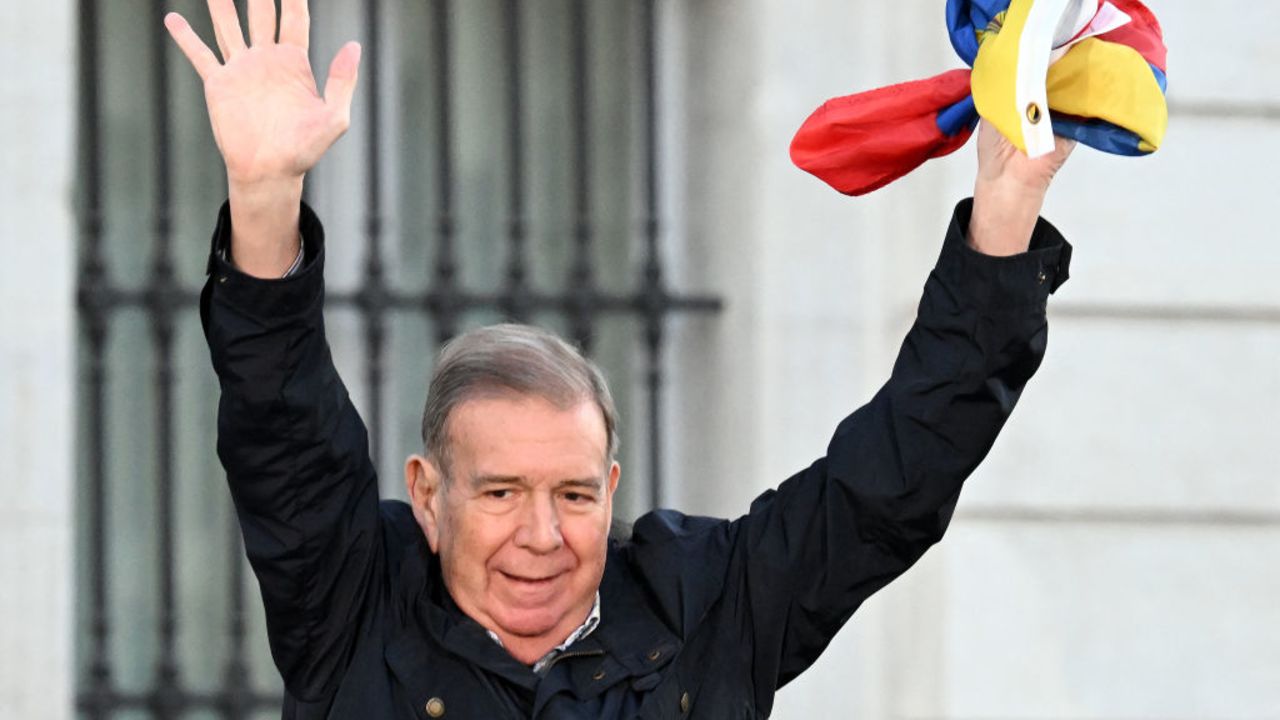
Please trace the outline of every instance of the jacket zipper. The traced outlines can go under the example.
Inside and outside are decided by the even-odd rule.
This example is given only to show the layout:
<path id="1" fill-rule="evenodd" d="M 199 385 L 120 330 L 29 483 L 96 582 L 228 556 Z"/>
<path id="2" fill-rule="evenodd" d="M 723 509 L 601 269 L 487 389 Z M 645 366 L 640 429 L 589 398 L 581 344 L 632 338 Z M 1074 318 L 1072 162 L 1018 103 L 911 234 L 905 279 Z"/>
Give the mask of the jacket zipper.
<path id="1" fill-rule="evenodd" d="M 572 657 L 582 657 L 604 655 L 604 650 L 580 650 L 578 651 L 566 652 L 554 658 L 544 669 L 544 673 L 549 671 L 558 663 L 562 660 Z"/>

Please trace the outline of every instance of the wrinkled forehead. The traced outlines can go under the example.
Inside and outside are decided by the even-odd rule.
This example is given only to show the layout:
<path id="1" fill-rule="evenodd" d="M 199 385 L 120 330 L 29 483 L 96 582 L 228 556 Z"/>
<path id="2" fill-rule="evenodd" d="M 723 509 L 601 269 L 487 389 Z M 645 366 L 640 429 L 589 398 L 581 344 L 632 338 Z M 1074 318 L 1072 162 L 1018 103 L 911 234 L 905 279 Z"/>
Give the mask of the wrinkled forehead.
<path id="1" fill-rule="evenodd" d="M 585 398 L 564 406 L 544 397 L 500 391 L 471 396 L 453 408 L 446 425 L 449 441 L 451 470 L 467 477 L 492 476 L 524 477 L 532 480 L 595 477 L 608 467 L 608 439 L 603 413 L 591 399 Z"/>

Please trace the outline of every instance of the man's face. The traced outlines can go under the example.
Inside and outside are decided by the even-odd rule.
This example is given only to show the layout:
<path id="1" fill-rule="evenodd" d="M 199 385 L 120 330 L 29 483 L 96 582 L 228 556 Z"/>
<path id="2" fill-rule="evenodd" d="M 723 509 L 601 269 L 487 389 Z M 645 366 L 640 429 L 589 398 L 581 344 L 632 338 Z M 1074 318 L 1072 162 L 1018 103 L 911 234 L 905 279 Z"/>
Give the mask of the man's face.
<path id="1" fill-rule="evenodd" d="M 496 632 L 513 656 L 530 663 L 569 635 L 588 615 L 603 574 L 613 497 L 620 469 L 608 459 L 606 429 L 600 409 L 588 400 L 563 411 L 543 398 L 507 395 L 468 400 L 451 411 L 448 428 L 451 441 L 450 465 L 441 490 L 430 494 L 425 525 L 432 548 L 438 553 L 449 592 L 461 610 L 487 628 Z"/>

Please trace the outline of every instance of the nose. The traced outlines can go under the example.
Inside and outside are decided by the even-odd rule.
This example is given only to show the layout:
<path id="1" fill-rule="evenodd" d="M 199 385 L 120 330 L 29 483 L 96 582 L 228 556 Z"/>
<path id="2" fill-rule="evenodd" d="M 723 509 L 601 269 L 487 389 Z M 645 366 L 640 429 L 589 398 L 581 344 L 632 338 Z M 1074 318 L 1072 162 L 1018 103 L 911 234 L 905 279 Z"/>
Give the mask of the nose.
<path id="1" fill-rule="evenodd" d="M 523 509 L 520 525 L 515 534 L 514 541 L 517 546 L 539 554 L 548 554 L 557 550 L 564 544 L 560 530 L 558 514 L 554 502 L 549 493 L 531 493 Z"/>

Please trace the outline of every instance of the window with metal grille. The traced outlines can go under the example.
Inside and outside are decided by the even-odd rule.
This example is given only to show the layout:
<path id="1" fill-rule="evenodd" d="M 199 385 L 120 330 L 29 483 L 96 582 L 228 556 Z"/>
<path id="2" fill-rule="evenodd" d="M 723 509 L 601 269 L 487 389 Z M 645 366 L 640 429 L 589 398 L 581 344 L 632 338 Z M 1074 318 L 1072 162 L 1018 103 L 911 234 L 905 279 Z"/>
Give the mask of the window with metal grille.
<path id="1" fill-rule="evenodd" d="M 367 423 L 385 496 L 401 496 L 400 461 L 419 446 L 418 423 L 435 346 L 461 329 L 507 318 L 552 326 L 576 340 L 606 368 L 629 430 L 623 439 L 631 489 L 618 499 L 624 517 L 661 503 L 661 406 L 667 341 L 663 322 L 675 313 L 716 311 L 717 299 L 674 292 L 665 283 L 656 139 L 655 0 L 446 0 L 342 3 L 313 1 L 313 61 L 321 73 L 339 43 L 354 36 L 366 47 L 353 130 L 308 179 L 307 197 L 325 220 L 329 242 L 327 316 L 335 358 Z M 226 187 L 196 78 L 162 32 L 161 18 L 169 9 L 184 12 L 206 39 L 212 37 L 201 0 L 80 0 L 81 129 L 79 303 L 81 324 L 78 646 L 80 712 L 85 718 L 274 717 L 281 696 L 214 448 L 216 387 L 195 310 L 213 218 Z"/>

